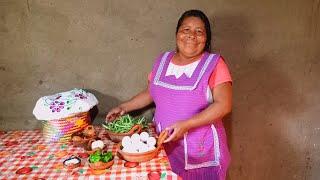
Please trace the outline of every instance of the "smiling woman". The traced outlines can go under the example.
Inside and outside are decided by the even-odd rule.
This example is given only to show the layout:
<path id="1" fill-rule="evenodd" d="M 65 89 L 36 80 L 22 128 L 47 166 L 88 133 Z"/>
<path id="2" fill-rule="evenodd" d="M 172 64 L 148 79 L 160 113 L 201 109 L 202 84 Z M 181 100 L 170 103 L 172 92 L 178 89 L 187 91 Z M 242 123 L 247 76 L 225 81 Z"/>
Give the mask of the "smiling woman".
<path id="1" fill-rule="evenodd" d="M 176 51 L 162 53 L 156 60 L 149 76 L 149 84 L 146 89 L 131 99 L 110 110 L 105 119 L 113 121 L 116 117 L 137 109 L 144 107 L 154 102 L 156 106 L 154 121 L 157 132 L 167 131 L 171 134 L 164 142 L 164 146 L 169 158 L 172 170 L 184 179 L 202 179 L 221 180 L 225 179 L 230 159 L 229 151 L 227 145 L 225 131 L 222 122 L 222 118 L 231 111 L 232 94 L 231 85 L 231 78 L 227 67 L 222 58 L 219 54 L 210 53 L 211 43 L 211 32 L 209 20 L 203 12 L 198 10 L 188 10 L 179 19 L 176 30 Z"/>
<path id="2" fill-rule="evenodd" d="M 191 60 L 198 59 L 201 55 L 205 46 L 206 40 L 205 28 L 204 24 L 201 19 L 200 19 L 196 17 L 187 17 L 183 22 L 181 26 L 179 27 L 176 38 L 177 45 L 177 49 L 179 53 L 180 58 L 183 58 L 187 60 Z"/>
<path id="3" fill-rule="evenodd" d="M 199 18 L 190 16 L 192 17 L 190 17 L 185 18 L 179 28 L 179 23 L 177 29 L 176 38 L 178 57 L 176 55 L 173 60 L 176 60 L 178 64 L 179 63 L 179 59 L 180 57 L 180 61 L 193 61 L 196 59 L 200 58 L 207 43 L 207 37 L 204 22 Z"/>

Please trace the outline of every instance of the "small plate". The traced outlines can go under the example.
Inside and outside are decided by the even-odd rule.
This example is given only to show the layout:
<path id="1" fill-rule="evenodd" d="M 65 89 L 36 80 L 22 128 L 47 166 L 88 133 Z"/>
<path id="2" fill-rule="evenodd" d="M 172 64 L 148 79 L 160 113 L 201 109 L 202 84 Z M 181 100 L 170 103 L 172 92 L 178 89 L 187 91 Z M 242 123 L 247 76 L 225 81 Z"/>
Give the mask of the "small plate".
<path id="1" fill-rule="evenodd" d="M 63 161 L 63 164 L 65 168 L 69 169 L 73 169 L 79 167 L 81 163 L 81 159 L 80 158 L 75 156 L 72 156 L 67 159 Z"/>

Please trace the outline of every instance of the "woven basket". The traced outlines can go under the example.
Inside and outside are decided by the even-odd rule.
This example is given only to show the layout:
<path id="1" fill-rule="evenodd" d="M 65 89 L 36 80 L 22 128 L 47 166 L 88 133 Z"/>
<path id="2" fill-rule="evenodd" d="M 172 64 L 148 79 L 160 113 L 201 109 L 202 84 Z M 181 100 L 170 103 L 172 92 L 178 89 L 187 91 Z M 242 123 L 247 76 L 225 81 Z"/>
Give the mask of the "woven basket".
<path id="1" fill-rule="evenodd" d="M 43 134 L 45 141 L 50 142 L 66 142 L 70 140 L 73 133 L 80 131 L 86 127 L 91 123 L 91 120 L 89 112 L 82 112 L 84 113 L 79 113 L 65 118 L 54 120 L 42 121 L 43 123 Z"/>

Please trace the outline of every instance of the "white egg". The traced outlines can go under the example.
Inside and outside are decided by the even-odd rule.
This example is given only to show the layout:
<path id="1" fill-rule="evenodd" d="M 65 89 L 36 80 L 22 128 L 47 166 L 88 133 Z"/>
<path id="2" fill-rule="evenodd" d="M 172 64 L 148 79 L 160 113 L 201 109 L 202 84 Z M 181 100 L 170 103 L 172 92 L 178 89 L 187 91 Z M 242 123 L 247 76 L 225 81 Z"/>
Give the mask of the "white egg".
<path id="1" fill-rule="evenodd" d="M 142 132 L 140 135 L 140 140 L 144 142 L 146 142 L 149 136 L 150 135 L 146 132 Z"/>
<path id="2" fill-rule="evenodd" d="M 91 147 L 91 149 L 94 149 L 98 148 L 103 149 L 104 148 L 104 144 L 103 141 L 99 140 L 92 142 Z"/>
<path id="3" fill-rule="evenodd" d="M 148 146 L 148 151 L 154 150 L 155 148 L 155 146 Z"/>
<path id="4" fill-rule="evenodd" d="M 131 150 L 129 148 L 125 147 L 121 150 L 124 152 L 129 152 Z"/>
<path id="5" fill-rule="evenodd" d="M 125 146 L 123 147 L 128 146 L 133 142 L 131 142 L 131 138 L 129 136 L 125 136 L 122 140 L 121 144 L 122 142 L 122 146 Z"/>
<path id="6" fill-rule="evenodd" d="M 148 150 L 148 146 L 147 145 L 143 143 L 144 144 L 140 144 L 139 148 L 138 152 L 139 150 L 139 153 L 147 152 Z"/>
<path id="7" fill-rule="evenodd" d="M 125 148 L 121 150 L 128 153 L 138 153 L 138 151 L 134 149 L 130 148 Z"/>
<path id="8" fill-rule="evenodd" d="M 139 143 L 139 147 L 143 147 L 148 145 L 147 144 L 143 142 L 140 141 Z"/>
<path id="9" fill-rule="evenodd" d="M 147 145 L 150 146 L 155 146 L 156 144 L 156 139 L 153 137 L 149 137 L 147 140 Z"/>
<path id="10" fill-rule="evenodd" d="M 140 140 L 140 135 L 136 133 L 134 133 L 131 137 L 131 141 L 134 143 L 138 143 Z"/>
<path id="11" fill-rule="evenodd" d="M 123 148 L 128 149 L 135 149 L 134 145 L 130 143 L 126 144 L 123 146 Z"/>
<path id="12" fill-rule="evenodd" d="M 132 149 L 137 150 L 138 151 L 140 146 L 140 142 L 135 142 L 137 143 L 132 143 Z"/>
<path id="13" fill-rule="evenodd" d="M 131 141 L 131 142 L 134 146 L 138 146 L 141 141 L 134 140 L 136 141 Z"/>
<path id="14" fill-rule="evenodd" d="M 131 152 L 136 151 L 136 149 L 135 145 L 131 144 L 127 144 L 129 145 L 124 146 L 122 150 L 127 152 Z"/>
<path id="15" fill-rule="evenodd" d="M 129 148 L 133 148 L 132 143 L 130 142 L 128 143 L 122 144 L 122 145 L 125 149 L 126 147 Z"/>

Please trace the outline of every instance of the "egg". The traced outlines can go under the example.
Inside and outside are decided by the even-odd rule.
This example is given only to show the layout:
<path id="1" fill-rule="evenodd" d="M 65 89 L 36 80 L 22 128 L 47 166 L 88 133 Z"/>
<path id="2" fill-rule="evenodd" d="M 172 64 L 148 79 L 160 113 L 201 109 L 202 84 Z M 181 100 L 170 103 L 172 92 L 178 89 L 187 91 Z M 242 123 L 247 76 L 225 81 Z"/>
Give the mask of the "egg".
<path id="1" fill-rule="evenodd" d="M 123 152 L 132 153 L 138 153 L 138 151 L 134 149 L 130 148 L 126 148 L 128 147 L 122 149 Z"/>
<path id="2" fill-rule="evenodd" d="M 148 147 L 147 144 L 142 143 L 141 145 L 140 143 L 139 150 L 138 148 L 139 153 L 147 152 L 148 151 Z"/>
<path id="3" fill-rule="evenodd" d="M 139 143 L 139 147 L 147 146 L 147 144 L 143 142 L 140 141 Z"/>
<path id="4" fill-rule="evenodd" d="M 141 145 L 140 146 L 140 142 L 136 142 L 138 143 L 132 143 L 132 148 L 138 151 Z"/>
<path id="5" fill-rule="evenodd" d="M 147 140 L 147 145 L 150 146 L 155 146 L 156 144 L 156 139 L 153 137 L 149 137 Z"/>
<path id="6" fill-rule="evenodd" d="M 144 142 L 146 142 L 149 137 L 149 134 L 146 132 L 142 132 L 140 135 L 140 140 Z"/>
<path id="7" fill-rule="evenodd" d="M 94 149 L 98 148 L 103 149 L 104 148 L 104 144 L 103 141 L 99 140 L 92 142 L 91 147 L 91 149 Z"/>
<path id="8" fill-rule="evenodd" d="M 125 147 L 121 150 L 124 152 L 129 152 L 129 148 Z"/>
<path id="9" fill-rule="evenodd" d="M 148 146 L 148 151 L 154 150 L 155 148 L 155 146 Z"/>
<path id="10" fill-rule="evenodd" d="M 124 137 L 121 142 L 123 147 L 122 151 L 124 152 L 131 153 L 142 153 L 156 149 L 155 144 L 156 146 L 156 140 L 154 137 L 150 137 L 150 135 L 146 132 L 142 132 L 140 135 L 136 133 L 131 136 L 132 137 L 126 136 Z"/>
<path id="11" fill-rule="evenodd" d="M 132 141 L 131 143 L 131 138 L 129 136 L 125 136 L 122 140 L 121 144 L 122 142 L 122 146 L 125 146 L 123 147 L 131 145 Z"/>
<path id="12" fill-rule="evenodd" d="M 136 145 L 129 143 L 131 144 L 127 144 L 125 147 L 124 145 L 122 151 L 127 152 L 137 152 L 137 148 Z"/>
<path id="13" fill-rule="evenodd" d="M 132 143 L 136 143 L 140 142 L 140 135 L 136 133 L 134 133 L 131 137 L 131 139 Z"/>

